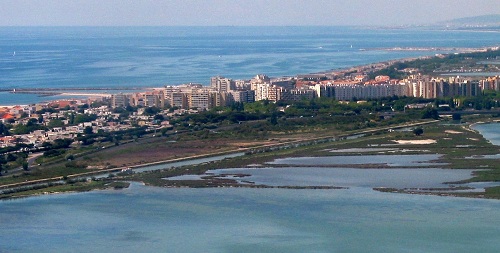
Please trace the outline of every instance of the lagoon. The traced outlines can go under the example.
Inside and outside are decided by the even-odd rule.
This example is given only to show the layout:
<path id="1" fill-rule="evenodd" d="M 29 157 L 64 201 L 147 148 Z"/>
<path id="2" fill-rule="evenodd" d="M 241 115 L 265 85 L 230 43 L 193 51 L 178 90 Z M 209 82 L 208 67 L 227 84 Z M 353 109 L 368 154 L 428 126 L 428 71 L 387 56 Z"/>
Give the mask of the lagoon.
<path id="1" fill-rule="evenodd" d="M 350 168 L 346 167 L 342 168 L 289 167 L 290 168 L 267 168 L 255 168 L 225 169 L 208 171 L 207 174 L 220 175 L 227 177 L 227 175 L 240 175 L 244 174 L 249 176 L 238 178 L 232 178 L 238 181 L 253 182 L 257 184 L 273 186 L 313 186 L 352 187 L 374 188 L 378 187 L 393 188 L 447 188 L 451 186 L 443 182 L 454 182 L 471 178 L 473 170 L 455 170 L 435 168 L 412 168 L 368 169 Z"/>
<path id="2" fill-rule="evenodd" d="M 472 125 L 472 129 L 473 129 L 479 132 L 494 145 L 500 146 L 500 122 L 495 122 L 497 123 L 480 124 L 476 124 Z"/>
<path id="3" fill-rule="evenodd" d="M 360 188 L 345 190 L 309 190 L 220 188 L 204 189 L 162 189 L 133 184 L 131 188 L 126 190 L 42 196 L 0 202 L 0 252 L 260 252 L 496 252 L 500 246 L 498 238 L 500 218 L 500 201 L 488 200 L 382 193 Z"/>
<path id="4" fill-rule="evenodd" d="M 278 159 L 268 164 L 285 165 L 314 165 L 321 166 L 336 165 L 355 164 L 359 165 L 364 164 L 375 164 L 391 166 L 391 167 L 398 166 L 422 166 L 437 165 L 437 163 L 431 163 L 430 161 L 439 159 L 440 155 L 436 154 L 426 154 L 422 155 L 373 155 L 351 156 L 338 156 L 316 157 L 300 157 L 292 158 Z"/>
<path id="5" fill-rule="evenodd" d="M 348 189 L 333 190 L 317 189 L 313 190 L 230 188 L 206 188 L 200 189 L 147 187 L 134 182 L 129 189 L 41 196 L 4 201 L 0 201 L 0 252 L 238 252 L 446 252 L 497 252 L 500 247 L 500 201 L 494 200 L 385 193 L 371 190 L 380 181 L 397 182 L 402 178 L 389 178 L 389 171 L 356 169 L 356 173 L 376 173 L 384 171 L 382 175 L 370 174 L 366 178 L 373 178 L 374 182 L 352 184 Z M 295 176 L 304 179 L 304 173 L 299 170 L 311 170 L 311 167 L 296 167 L 297 172 L 281 168 L 281 173 L 272 172 L 274 176 L 268 179 L 285 184 Z M 412 177 L 414 181 L 431 182 L 424 179 L 434 175 L 434 169 L 404 168 L 392 168 L 388 170 L 414 170 L 418 172 L 431 172 L 420 178 Z M 483 134 L 498 137 L 498 124 L 481 125 Z M 323 172 L 331 173 L 330 168 L 319 168 L 317 173 L 306 179 L 310 182 L 327 179 Z M 455 171 L 467 176 L 469 170 Z M 484 187 L 489 184 L 480 183 L 476 187 Z M 334 168 L 342 172 L 343 168 Z"/>

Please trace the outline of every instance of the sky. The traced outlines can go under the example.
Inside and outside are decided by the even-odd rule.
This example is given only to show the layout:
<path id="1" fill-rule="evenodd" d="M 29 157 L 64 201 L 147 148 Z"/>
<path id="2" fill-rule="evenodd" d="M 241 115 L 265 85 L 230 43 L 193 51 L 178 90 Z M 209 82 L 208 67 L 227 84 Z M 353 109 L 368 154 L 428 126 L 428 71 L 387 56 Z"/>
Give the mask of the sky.
<path id="1" fill-rule="evenodd" d="M 500 0 L 0 0 L 0 26 L 284 26 L 308 26 L 312 25 L 327 26 L 356 25 L 380 25 L 389 26 L 429 24 L 441 21 L 464 17 L 492 14 L 500 14 Z"/>

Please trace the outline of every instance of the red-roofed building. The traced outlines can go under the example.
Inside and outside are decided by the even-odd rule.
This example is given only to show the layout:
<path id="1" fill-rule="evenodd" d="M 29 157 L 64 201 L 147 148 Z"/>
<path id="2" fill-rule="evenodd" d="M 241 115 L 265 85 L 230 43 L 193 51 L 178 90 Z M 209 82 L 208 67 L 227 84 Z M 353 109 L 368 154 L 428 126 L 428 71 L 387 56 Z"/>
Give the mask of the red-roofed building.
<path id="1" fill-rule="evenodd" d="M 309 81 L 297 80 L 295 87 L 298 89 L 304 87 L 312 86 L 316 84 L 316 82 L 314 81 Z"/>
<path id="2" fill-rule="evenodd" d="M 67 106 L 75 108 L 77 102 L 73 100 L 61 100 L 59 101 L 54 101 L 50 103 L 49 104 L 50 108 L 51 107 L 63 108 Z"/>
<path id="3" fill-rule="evenodd" d="M 13 115 L 9 114 L 5 114 L 1 117 L 4 119 L 11 119 L 15 118 Z"/>
<path id="4" fill-rule="evenodd" d="M 390 80 L 390 77 L 389 76 L 379 75 L 381 76 L 376 76 L 375 79 L 375 81 L 380 82 L 386 82 Z"/>
<path id="5" fill-rule="evenodd" d="M 6 113 L 8 114 L 3 114 L 0 119 L 2 119 L 0 120 L 4 123 L 7 122 L 12 119 L 16 119 L 15 118 L 12 114 L 10 114 Z"/>

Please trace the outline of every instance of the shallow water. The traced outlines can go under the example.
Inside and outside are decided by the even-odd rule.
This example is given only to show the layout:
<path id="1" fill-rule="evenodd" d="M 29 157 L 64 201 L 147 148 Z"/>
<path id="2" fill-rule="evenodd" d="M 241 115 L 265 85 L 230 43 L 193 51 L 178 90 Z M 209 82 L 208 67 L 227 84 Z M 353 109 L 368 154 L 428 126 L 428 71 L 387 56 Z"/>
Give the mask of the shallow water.
<path id="1" fill-rule="evenodd" d="M 421 155 L 378 155 L 346 156 L 336 156 L 314 157 L 299 157 L 278 159 L 267 164 L 286 165 L 297 165 L 312 166 L 316 165 L 321 166 L 351 164 L 376 164 L 387 165 L 392 167 L 403 166 L 436 166 L 444 164 L 432 163 L 430 161 L 438 159 L 442 155 L 436 154 L 425 154 Z"/>
<path id="2" fill-rule="evenodd" d="M 144 187 L 134 182 L 130 188 L 119 191 L 101 191 L 97 192 L 40 196 L 6 201 L 0 201 L 0 252 L 225 252 L 436 252 L 497 252 L 500 247 L 500 226 L 500 201 L 476 199 L 385 193 L 374 191 L 370 187 L 382 185 L 397 186 L 401 183 L 407 187 L 418 183 L 418 187 L 441 185 L 443 179 L 454 177 L 468 177 L 470 170 L 421 169 L 417 168 L 359 169 L 295 167 L 286 169 L 278 168 L 233 169 L 233 172 L 252 172 L 253 180 L 277 185 L 294 184 L 344 184 L 349 189 L 331 190 L 253 189 L 241 188 L 206 188 L 200 189 Z M 436 156 L 416 157 L 412 155 L 403 159 L 405 164 L 425 163 Z M 482 184 L 477 187 L 493 186 L 490 184 Z"/>
<path id="3" fill-rule="evenodd" d="M 179 167 L 189 165 L 207 163 L 215 161 L 222 160 L 227 158 L 231 158 L 241 156 L 245 154 L 241 152 L 237 153 L 235 153 L 223 155 L 193 159 L 185 160 L 176 162 L 164 163 L 146 166 L 142 166 L 135 169 L 133 169 L 133 171 L 138 172 L 142 172 L 151 171 L 170 168 L 173 167 Z"/>
<path id="4" fill-rule="evenodd" d="M 484 138 L 488 139 L 491 143 L 495 145 L 500 146 L 500 123 L 496 122 L 498 123 L 478 124 L 473 124 L 472 129 L 479 131 L 484 137 Z"/>
<path id="5" fill-rule="evenodd" d="M 415 168 L 368 169 L 338 168 L 293 167 L 291 168 L 250 168 L 213 170 L 208 172 L 216 175 L 225 174 L 250 174 L 251 176 L 236 179 L 238 180 L 250 181 L 259 184 L 274 186 L 324 186 L 347 187 L 364 187 L 369 189 L 377 187 L 396 188 L 433 188 L 450 187 L 443 182 L 454 182 L 471 178 L 472 170 L 457 170 L 433 168 L 427 168 L 423 169 Z"/>
<path id="6" fill-rule="evenodd" d="M 379 152 L 396 151 L 400 149 L 394 148 L 348 148 L 346 149 L 334 149 L 328 150 L 329 152 L 334 153 L 362 153 L 375 152 Z"/>
<path id="7" fill-rule="evenodd" d="M 0 202 L 0 252 L 231 252 L 496 252 L 500 246 L 498 238 L 500 218 L 500 201 L 382 193 L 360 188 L 345 190 L 307 190 L 218 188 L 214 189 L 164 189 L 134 185 L 129 190 L 44 196 Z"/>

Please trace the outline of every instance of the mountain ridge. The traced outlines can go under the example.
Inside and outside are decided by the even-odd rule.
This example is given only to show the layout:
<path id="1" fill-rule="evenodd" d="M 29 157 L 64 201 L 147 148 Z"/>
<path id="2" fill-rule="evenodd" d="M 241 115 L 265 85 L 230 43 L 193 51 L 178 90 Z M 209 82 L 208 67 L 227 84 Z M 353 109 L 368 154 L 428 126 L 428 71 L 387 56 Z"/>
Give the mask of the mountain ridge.
<path id="1" fill-rule="evenodd" d="M 500 14 L 489 14 L 487 15 L 473 16 L 453 19 L 437 22 L 436 25 L 457 26 L 468 27 L 466 26 L 487 27 L 496 26 L 500 26 Z"/>

